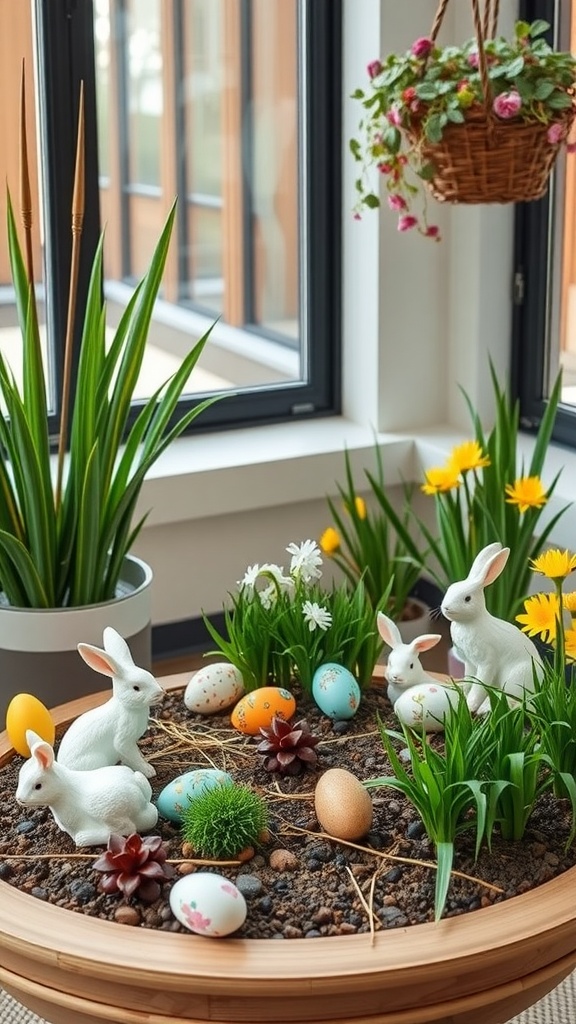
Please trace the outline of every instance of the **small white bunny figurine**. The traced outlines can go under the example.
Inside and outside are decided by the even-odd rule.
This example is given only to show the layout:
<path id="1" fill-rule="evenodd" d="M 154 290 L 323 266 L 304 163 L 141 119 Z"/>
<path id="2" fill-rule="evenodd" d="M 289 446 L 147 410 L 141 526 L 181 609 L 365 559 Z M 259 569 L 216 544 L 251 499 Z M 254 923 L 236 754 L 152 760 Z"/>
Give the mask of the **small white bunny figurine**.
<path id="1" fill-rule="evenodd" d="M 131 768 L 119 765 L 78 772 L 55 761 L 53 747 L 31 730 L 27 730 L 26 737 L 32 755 L 20 768 L 16 796 L 17 802 L 27 807 L 48 806 L 58 827 L 69 835 L 78 847 L 107 844 L 110 834 L 128 835 L 153 828 L 158 818 L 158 810 L 150 801 L 152 791 L 149 781 L 139 772 L 133 772 Z"/>
<path id="2" fill-rule="evenodd" d="M 465 664 L 465 677 L 474 680 L 467 696 L 470 711 L 485 714 L 491 709 L 484 683 L 496 687 L 517 700 L 534 691 L 534 672 L 541 676 L 542 664 L 536 645 L 518 627 L 489 613 L 485 605 L 484 589 L 498 578 L 506 564 L 510 549 L 497 542 L 486 546 L 476 557 L 466 579 L 453 583 L 448 587 L 441 606 L 442 613 L 451 623 L 450 631 L 453 644 Z"/>
<path id="3" fill-rule="evenodd" d="M 439 685 L 439 681 L 425 672 L 419 659 L 419 654 L 431 649 L 439 643 L 442 638 L 441 634 L 424 634 L 415 638 L 411 643 L 404 643 L 400 632 L 396 624 L 383 613 L 379 612 L 377 616 L 377 623 L 380 636 L 391 649 L 388 658 L 385 674 L 388 684 L 388 696 L 392 704 L 409 688 L 416 685 L 431 684 Z"/>
<path id="4" fill-rule="evenodd" d="M 424 634 L 405 644 L 396 623 L 382 613 L 378 613 L 377 622 L 380 635 L 390 649 L 385 674 L 388 684 L 388 696 L 393 705 L 394 711 L 399 721 L 411 728 L 431 732 L 443 731 L 445 716 L 457 702 L 458 696 L 455 688 L 451 683 L 443 684 L 441 680 L 426 673 L 421 664 L 419 654 L 436 646 L 442 638 L 441 634 Z"/>
<path id="5" fill-rule="evenodd" d="M 112 678 L 112 697 L 106 703 L 79 716 L 69 727 L 62 739 L 57 754 L 58 762 L 67 767 L 79 770 L 89 770 L 122 763 L 150 778 L 156 774 L 155 769 L 144 758 L 137 747 L 137 741 L 148 728 L 149 708 L 163 699 L 164 691 L 149 671 L 135 666 L 128 646 L 122 637 L 110 626 L 104 630 L 104 650 L 88 644 L 78 643 L 78 650 L 85 662 L 96 671 Z"/>

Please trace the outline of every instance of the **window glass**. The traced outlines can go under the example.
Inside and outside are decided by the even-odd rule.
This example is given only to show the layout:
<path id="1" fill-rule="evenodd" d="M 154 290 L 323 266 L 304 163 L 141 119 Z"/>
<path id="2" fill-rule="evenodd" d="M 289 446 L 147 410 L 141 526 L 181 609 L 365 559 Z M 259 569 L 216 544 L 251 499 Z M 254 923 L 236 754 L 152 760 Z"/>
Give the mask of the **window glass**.
<path id="1" fill-rule="evenodd" d="M 540 201 L 518 205 L 516 215 L 515 259 L 513 292 L 514 304 L 513 363 L 523 425 L 528 429 L 537 427 L 558 372 L 562 371 L 562 395 L 555 428 L 556 440 L 576 446 L 576 232 L 573 225 L 576 212 L 576 156 L 561 146 L 546 196 Z M 576 51 L 576 3 L 560 3 L 553 0 L 521 0 L 520 17 L 529 22 L 541 17 L 550 24 L 549 41 L 558 49 Z M 569 140 L 576 138 L 574 125 Z"/>
<path id="2" fill-rule="evenodd" d="M 215 317 L 221 317 L 188 386 L 191 395 L 220 387 L 234 389 L 307 382 L 308 364 L 301 356 L 305 339 L 299 304 L 300 280 L 305 268 L 299 257 L 301 190 L 305 185 L 298 122 L 308 84 L 298 72 L 298 55 L 304 21 L 298 16 L 298 0 L 163 0 L 96 0 L 94 7 L 97 111 L 101 214 L 106 226 L 105 272 L 111 327 L 136 280 L 143 274 L 174 198 L 179 197 L 175 233 L 151 332 L 143 380 L 157 383 L 159 366 L 176 368 L 182 355 Z"/>

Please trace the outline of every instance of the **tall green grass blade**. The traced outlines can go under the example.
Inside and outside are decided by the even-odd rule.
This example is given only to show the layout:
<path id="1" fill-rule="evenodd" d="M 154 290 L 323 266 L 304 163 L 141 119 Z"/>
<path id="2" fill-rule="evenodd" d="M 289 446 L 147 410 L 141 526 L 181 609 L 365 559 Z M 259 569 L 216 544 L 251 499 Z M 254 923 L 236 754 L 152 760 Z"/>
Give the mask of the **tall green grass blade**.
<path id="1" fill-rule="evenodd" d="M 437 867 L 435 890 L 435 921 L 440 921 L 445 908 L 453 863 L 454 849 L 453 843 L 449 842 L 436 843 Z"/>

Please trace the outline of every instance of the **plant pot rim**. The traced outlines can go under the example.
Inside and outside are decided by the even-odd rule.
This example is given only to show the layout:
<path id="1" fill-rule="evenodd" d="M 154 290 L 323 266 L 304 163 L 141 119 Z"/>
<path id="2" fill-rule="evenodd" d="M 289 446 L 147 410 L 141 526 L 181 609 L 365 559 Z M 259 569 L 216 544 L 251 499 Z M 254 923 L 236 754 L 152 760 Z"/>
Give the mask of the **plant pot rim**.
<path id="1" fill-rule="evenodd" d="M 140 590 L 150 585 L 153 578 L 152 568 L 142 559 L 128 552 L 124 558 L 120 582 L 127 582 L 122 574 L 128 568 L 131 575 L 136 571 L 141 575 L 141 579 L 133 589 L 118 593 L 113 597 L 105 601 L 81 605 L 47 607 L 45 608 L 21 606 L 16 606 L 4 601 L 0 593 L 0 613 L 11 613 L 15 616 L 24 614 L 29 615 L 35 614 L 40 615 L 63 615 L 88 611 L 98 608 L 106 609 L 133 596 L 135 590 Z"/>
<path id="2" fill-rule="evenodd" d="M 226 1016 L 210 1008 L 172 1019 L 260 1021 L 337 1019 L 387 1021 L 397 1024 L 446 1019 L 432 1016 L 402 1015 L 409 1006 L 439 1005 L 439 995 L 451 1005 L 471 995 L 479 1006 L 487 991 L 510 986 L 518 993 L 518 978 L 526 979 L 547 971 L 553 979 L 540 995 L 564 978 L 576 960 L 576 904 L 565 896 L 576 880 L 576 867 L 551 881 L 502 903 L 453 918 L 377 932 L 372 946 L 368 934 L 296 939 L 280 943 L 271 939 L 213 939 L 141 928 L 127 932 L 125 926 L 49 905 L 0 880 L 0 979 L 10 991 L 11 969 L 29 980 L 50 978 L 49 987 L 82 993 L 98 992 L 101 982 L 137 986 L 139 991 L 178 992 L 227 1001 Z M 106 692 L 72 701 L 53 710 L 55 722 L 61 724 L 108 698 Z M 350 1007 L 369 992 L 394 1016 L 362 1016 L 362 1002 L 352 1014 Z M 309 1008 L 309 1016 L 286 1016 L 287 1006 L 300 998 Z M 0 767 L 14 755 L 5 732 L 0 734 Z M 180 673 L 161 680 L 168 691 L 185 685 L 188 678 Z M 261 1017 L 252 1005 L 248 1014 L 243 1001 L 263 1000 Z M 410 1001 L 418 984 L 426 994 L 416 1003 Z M 339 997 L 326 1016 L 327 995 Z M 525 979 L 520 986 L 524 995 L 530 987 Z"/>

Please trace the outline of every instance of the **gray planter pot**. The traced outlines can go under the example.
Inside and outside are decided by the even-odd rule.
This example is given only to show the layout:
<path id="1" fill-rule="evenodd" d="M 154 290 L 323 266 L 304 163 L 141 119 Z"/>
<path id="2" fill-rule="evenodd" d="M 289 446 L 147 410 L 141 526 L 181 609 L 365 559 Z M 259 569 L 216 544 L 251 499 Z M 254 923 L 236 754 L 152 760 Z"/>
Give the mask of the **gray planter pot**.
<path id="1" fill-rule="evenodd" d="M 136 664 L 151 669 L 151 594 L 152 572 L 148 564 L 129 554 L 125 561 L 116 597 L 108 602 L 76 608 L 38 609 L 22 609 L 0 604 L 0 730 L 4 728 L 6 708 L 15 694 L 23 692 L 34 694 L 49 708 L 79 697 L 106 689 L 107 683 L 104 677 L 88 668 L 77 652 L 77 643 L 85 642 L 101 646 L 105 626 L 112 626 L 126 639 Z"/>

